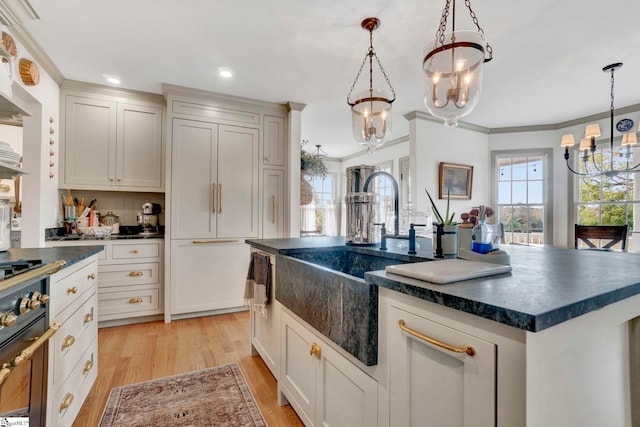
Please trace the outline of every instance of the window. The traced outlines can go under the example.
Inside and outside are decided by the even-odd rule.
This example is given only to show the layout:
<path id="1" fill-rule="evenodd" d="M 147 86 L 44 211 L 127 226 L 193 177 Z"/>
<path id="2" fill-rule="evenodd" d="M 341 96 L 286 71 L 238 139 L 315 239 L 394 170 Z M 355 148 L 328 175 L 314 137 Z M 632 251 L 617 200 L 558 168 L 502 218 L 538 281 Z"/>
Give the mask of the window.
<path id="1" fill-rule="evenodd" d="M 634 209 L 640 202 L 640 195 L 635 185 L 636 173 L 618 173 L 620 174 L 585 176 L 576 176 L 576 199 L 574 203 L 576 223 L 584 225 L 621 225 L 628 224 L 630 231 L 634 230 L 635 216 L 639 209 Z M 615 152 L 612 159 L 610 145 L 596 148 L 594 159 L 599 170 L 610 170 L 613 161 L 613 169 L 622 169 L 633 166 L 633 150 Z M 580 156 L 576 156 L 579 160 L 579 172 L 584 173 L 594 172 L 596 167 L 589 156 L 589 161 L 585 164 Z M 627 247 L 632 250 L 631 239 L 629 239 Z"/>
<path id="2" fill-rule="evenodd" d="M 503 222 L 506 243 L 516 243 L 534 245 L 542 245 L 550 240 L 549 219 L 551 211 L 548 200 L 548 185 L 550 181 L 550 169 L 549 160 L 551 149 L 537 152 L 506 152 L 494 153 L 496 215 L 496 222 Z"/>
<path id="3" fill-rule="evenodd" d="M 313 189 L 313 200 L 310 204 L 302 206 L 301 223 L 301 235 L 323 235 L 334 236 L 338 234 L 337 225 L 337 214 L 335 200 L 335 193 L 336 173 L 328 173 L 324 179 L 317 177 L 306 177 Z"/>

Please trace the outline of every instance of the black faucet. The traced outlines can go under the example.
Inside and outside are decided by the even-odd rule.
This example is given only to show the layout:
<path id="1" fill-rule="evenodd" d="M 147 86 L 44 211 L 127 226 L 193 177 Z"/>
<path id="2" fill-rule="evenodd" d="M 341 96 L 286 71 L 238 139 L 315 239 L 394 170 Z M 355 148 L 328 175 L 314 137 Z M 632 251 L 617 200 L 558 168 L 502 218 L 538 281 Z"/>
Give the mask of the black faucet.
<path id="1" fill-rule="evenodd" d="M 374 225 L 380 225 L 381 227 L 381 237 L 379 250 L 384 251 L 388 249 L 386 245 L 386 227 L 385 223 L 374 223 Z"/>
<path id="2" fill-rule="evenodd" d="M 416 239 L 415 228 L 413 227 L 422 226 L 426 226 L 426 224 L 416 224 L 412 223 L 410 224 L 409 235 L 409 247 L 408 254 L 414 255 L 417 253 L 416 250 Z"/>
<path id="3" fill-rule="evenodd" d="M 394 177 L 390 174 L 386 172 L 382 171 L 376 171 L 367 177 L 364 183 L 363 192 L 368 192 L 368 188 L 370 183 L 376 176 L 383 175 L 388 177 L 391 181 L 394 188 L 394 206 L 395 216 L 394 225 L 395 227 L 394 236 L 399 236 L 399 194 L 398 185 Z M 382 233 L 383 235 L 386 233 Z"/>

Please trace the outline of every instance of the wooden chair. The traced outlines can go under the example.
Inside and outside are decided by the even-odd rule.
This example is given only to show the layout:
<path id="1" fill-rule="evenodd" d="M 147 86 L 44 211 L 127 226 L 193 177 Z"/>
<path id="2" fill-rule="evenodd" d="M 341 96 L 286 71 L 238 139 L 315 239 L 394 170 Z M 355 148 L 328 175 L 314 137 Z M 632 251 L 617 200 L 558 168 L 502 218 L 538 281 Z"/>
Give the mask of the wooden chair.
<path id="1" fill-rule="evenodd" d="M 575 248 L 578 249 L 579 241 L 583 241 L 588 247 L 587 249 L 591 249 L 612 250 L 613 246 L 620 242 L 622 251 L 626 252 L 626 244 L 628 229 L 628 225 L 598 226 L 581 225 L 575 224 Z M 608 240 L 610 241 L 603 246 L 596 245 L 592 240 Z"/>

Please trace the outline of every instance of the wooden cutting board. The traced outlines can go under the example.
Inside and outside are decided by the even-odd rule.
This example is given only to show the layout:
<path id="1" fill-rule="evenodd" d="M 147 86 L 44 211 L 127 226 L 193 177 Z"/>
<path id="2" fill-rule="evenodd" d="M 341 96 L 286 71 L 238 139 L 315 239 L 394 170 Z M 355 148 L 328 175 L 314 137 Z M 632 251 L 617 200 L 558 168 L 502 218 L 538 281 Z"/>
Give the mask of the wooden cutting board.
<path id="1" fill-rule="evenodd" d="M 387 272 L 438 284 L 442 284 L 499 274 L 510 272 L 513 268 L 509 265 L 504 265 L 459 259 L 452 259 L 448 260 L 421 262 L 387 266 L 385 269 Z"/>

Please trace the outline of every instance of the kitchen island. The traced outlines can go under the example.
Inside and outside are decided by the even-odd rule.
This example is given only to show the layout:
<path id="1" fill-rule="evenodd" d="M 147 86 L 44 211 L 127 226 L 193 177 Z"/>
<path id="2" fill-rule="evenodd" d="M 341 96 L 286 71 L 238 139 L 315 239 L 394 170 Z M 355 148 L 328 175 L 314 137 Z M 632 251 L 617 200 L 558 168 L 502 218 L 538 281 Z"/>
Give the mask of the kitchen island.
<path id="1" fill-rule="evenodd" d="M 377 365 L 365 367 L 348 352 L 344 356 L 377 382 L 378 402 L 377 426 L 417 425 L 435 425 L 446 416 L 452 418 L 452 425 L 545 426 L 592 426 L 609 425 L 632 426 L 632 410 L 638 406 L 637 387 L 638 380 L 636 347 L 638 342 L 637 319 L 640 314 L 640 255 L 636 254 L 508 245 L 503 248 L 511 255 L 513 271 L 507 274 L 440 285 L 390 274 L 382 270 L 364 272 L 364 286 L 373 286 L 376 292 Z M 277 266 L 291 262 L 292 256 L 305 251 L 320 253 L 343 247 L 339 240 L 321 239 L 315 245 L 312 238 L 248 241 L 253 247 L 274 254 Z M 322 337 L 331 337 L 295 313 L 297 308 L 283 304 L 285 312 Z M 454 351 L 443 349 L 439 342 L 453 343 Z M 354 248 L 360 252 L 376 252 L 376 248 Z M 319 308 L 325 300 L 316 298 L 312 305 Z M 300 289 L 314 285 L 312 277 Z M 425 342 L 425 338 L 436 338 L 436 344 Z M 281 278 L 276 268 L 276 287 Z"/>

